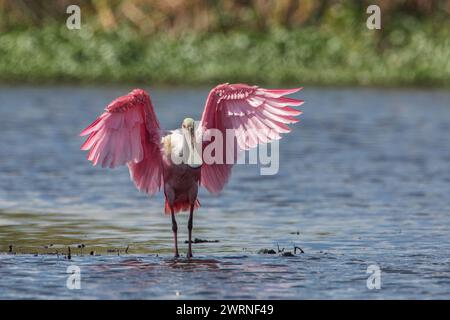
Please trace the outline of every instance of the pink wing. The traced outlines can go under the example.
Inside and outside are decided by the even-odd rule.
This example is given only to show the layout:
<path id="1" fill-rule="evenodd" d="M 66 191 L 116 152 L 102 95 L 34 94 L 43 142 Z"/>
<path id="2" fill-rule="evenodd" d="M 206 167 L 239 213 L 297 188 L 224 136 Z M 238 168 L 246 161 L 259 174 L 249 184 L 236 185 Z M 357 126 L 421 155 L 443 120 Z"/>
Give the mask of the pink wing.
<path id="1" fill-rule="evenodd" d="M 237 150 L 247 150 L 256 146 L 261 143 L 267 143 L 281 138 L 280 134 L 290 132 L 288 125 L 299 121 L 294 117 L 300 115 L 301 111 L 292 108 L 289 106 L 300 106 L 304 101 L 285 97 L 282 96 L 297 92 L 303 88 L 285 89 L 266 89 L 244 84 L 221 84 L 211 90 L 207 99 L 199 128 L 205 133 L 209 129 L 219 129 L 225 138 L 225 130 L 230 129 L 235 130 Z M 221 191 L 231 175 L 232 164 L 214 164 L 208 165 L 204 163 L 201 170 L 201 184 L 209 191 L 213 193 Z M 223 163 L 225 163 L 225 151 Z"/>
<path id="2" fill-rule="evenodd" d="M 89 151 L 87 157 L 95 165 L 100 164 L 104 167 L 113 168 L 127 163 L 131 178 L 139 190 L 151 194 L 159 190 L 163 182 L 162 173 L 162 161 L 160 145 L 160 127 L 149 96 L 143 89 L 136 89 L 126 95 L 118 98 L 109 104 L 101 115 L 89 126 L 81 132 L 81 136 L 90 135 L 80 149 Z"/>

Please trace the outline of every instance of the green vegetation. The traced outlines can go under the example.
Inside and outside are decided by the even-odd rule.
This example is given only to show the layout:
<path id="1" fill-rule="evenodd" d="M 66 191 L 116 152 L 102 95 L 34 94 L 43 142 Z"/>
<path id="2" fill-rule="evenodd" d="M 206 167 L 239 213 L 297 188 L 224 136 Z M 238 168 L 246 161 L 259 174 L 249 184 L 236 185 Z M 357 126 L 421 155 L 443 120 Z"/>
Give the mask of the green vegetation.
<path id="1" fill-rule="evenodd" d="M 65 25 L 66 14 L 60 19 L 41 19 L 37 22 L 27 21 L 26 16 L 2 26 L 0 36 L 0 81 L 5 83 L 80 82 L 92 82 L 107 83 L 130 82 L 153 84 L 174 84 L 193 85 L 223 82 L 244 82 L 273 84 L 290 83 L 329 85 L 377 85 L 381 86 L 406 85 L 450 86 L 450 33 L 448 14 L 438 9 L 425 13 L 413 14 L 402 7 L 383 18 L 382 30 L 367 30 L 365 7 L 362 2 L 348 1 L 347 5 L 329 4 L 317 19 L 317 14 L 310 13 L 311 18 L 303 18 L 301 25 L 292 24 L 293 18 L 286 18 L 279 23 L 273 16 L 270 24 L 259 25 L 257 18 L 231 22 L 218 13 L 214 13 L 215 21 L 197 28 L 189 28 L 189 19 L 185 28 L 176 23 L 164 32 L 165 23 L 160 26 L 132 23 L 117 13 L 120 7 L 111 9 L 113 20 L 105 22 L 105 13 L 90 8 L 91 16 L 83 17 L 81 30 L 68 30 Z M 168 20 L 170 15 L 165 12 L 162 21 Z M 147 1 L 133 1 L 137 5 Z M 101 1 L 94 2 L 99 9 Z M 181 19 L 175 15 L 174 21 Z M 246 16 L 240 13 L 237 17 Z"/>

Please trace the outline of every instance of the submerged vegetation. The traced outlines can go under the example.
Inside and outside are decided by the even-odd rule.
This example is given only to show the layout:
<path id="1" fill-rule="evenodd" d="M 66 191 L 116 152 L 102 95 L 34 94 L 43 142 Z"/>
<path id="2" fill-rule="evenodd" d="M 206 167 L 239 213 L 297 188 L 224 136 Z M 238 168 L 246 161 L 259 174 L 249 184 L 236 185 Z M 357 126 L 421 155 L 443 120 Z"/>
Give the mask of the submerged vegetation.
<path id="1" fill-rule="evenodd" d="M 195 1 L 79 1 L 82 15 L 81 30 L 69 30 L 66 26 L 66 7 L 74 1 L 52 1 L 53 5 L 43 1 L 18 1 L 14 3 L 0 0 L 0 82 L 94 82 L 109 83 L 128 82 L 162 84 L 189 84 L 193 85 L 228 81 L 253 82 L 274 84 L 291 83 L 330 85 L 423 85 L 450 86 L 450 30 L 449 19 L 450 1 L 375 1 L 382 9 L 382 30 L 368 30 L 366 25 L 368 1 Z"/>

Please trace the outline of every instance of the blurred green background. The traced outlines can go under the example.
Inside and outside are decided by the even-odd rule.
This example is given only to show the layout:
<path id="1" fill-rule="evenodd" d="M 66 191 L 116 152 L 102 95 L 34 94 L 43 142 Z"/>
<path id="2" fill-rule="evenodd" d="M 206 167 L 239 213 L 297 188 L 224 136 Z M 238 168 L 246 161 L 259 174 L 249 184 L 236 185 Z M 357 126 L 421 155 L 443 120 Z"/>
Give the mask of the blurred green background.
<path id="1" fill-rule="evenodd" d="M 0 81 L 6 84 L 79 82 L 94 83 L 139 83 L 169 85 L 210 85 L 219 82 L 247 82 L 263 84 L 342 85 L 386 86 L 450 86 L 450 0 L 337 1 L 289 0 L 231 0 L 227 1 L 141 0 L 89 0 L 84 1 L 68 0 L 45 1 L 41 0 L 0 0 Z M 372 3 L 381 7 L 382 30 L 368 30 L 366 26 L 366 8 Z M 66 26 L 66 9 L 71 3 L 81 7 L 81 30 L 69 30 Z"/>

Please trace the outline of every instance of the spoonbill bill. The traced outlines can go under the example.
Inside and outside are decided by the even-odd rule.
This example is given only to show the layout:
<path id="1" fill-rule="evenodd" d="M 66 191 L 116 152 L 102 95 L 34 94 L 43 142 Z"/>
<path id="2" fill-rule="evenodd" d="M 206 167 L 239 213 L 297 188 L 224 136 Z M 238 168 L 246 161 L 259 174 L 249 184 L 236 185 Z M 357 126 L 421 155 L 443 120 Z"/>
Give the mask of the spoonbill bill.
<path id="1" fill-rule="evenodd" d="M 80 149 L 88 150 L 87 159 L 95 165 L 112 168 L 127 164 L 132 179 L 137 189 L 151 195 L 163 188 L 165 197 L 165 213 L 171 215 L 175 257 L 179 257 L 177 241 L 177 230 L 176 213 L 189 210 L 188 229 L 188 258 L 192 257 L 192 241 L 193 213 L 200 205 L 197 195 L 199 186 L 202 186 L 212 193 L 217 193 L 221 191 L 229 179 L 236 155 L 228 156 L 230 147 L 238 152 L 248 150 L 260 144 L 268 143 L 281 138 L 280 134 L 291 132 L 287 124 L 296 123 L 301 112 L 290 106 L 300 106 L 304 101 L 283 96 L 298 92 L 301 88 L 287 89 L 266 89 L 245 84 L 227 84 L 219 84 L 209 92 L 200 122 L 197 126 L 193 118 L 185 118 L 181 124 L 181 128 L 170 131 L 161 131 L 149 94 L 141 89 L 135 89 L 129 93 L 112 101 L 95 121 L 81 132 L 81 136 L 89 135 Z M 224 137 L 231 132 L 232 142 L 216 146 L 213 156 L 213 161 L 206 159 L 205 151 L 214 143 L 223 141 L 217 138 L 217 132 Z"/>

